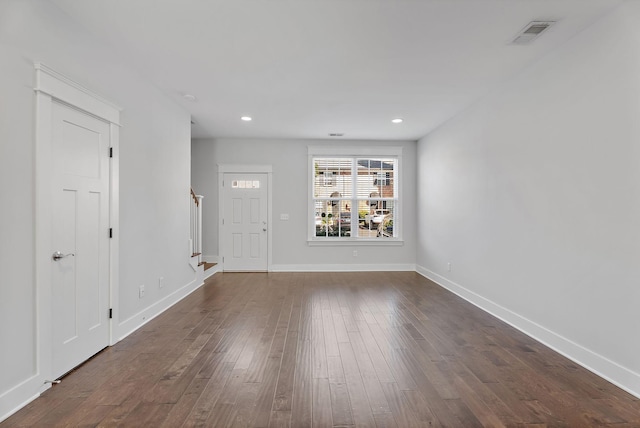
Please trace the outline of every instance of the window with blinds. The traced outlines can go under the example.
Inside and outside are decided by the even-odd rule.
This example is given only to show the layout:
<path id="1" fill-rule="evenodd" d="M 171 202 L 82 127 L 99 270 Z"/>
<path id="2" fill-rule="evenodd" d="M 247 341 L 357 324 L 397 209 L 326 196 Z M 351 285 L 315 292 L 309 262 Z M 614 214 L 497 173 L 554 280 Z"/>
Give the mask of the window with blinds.
<path id="1" fill-rule="evenodd" d="M 397 237 L 397 225 L 396 209 L 398 205 L 398 157 L 342 157 L 314 156 L 312 160 L 312 182 L 313 194 L 312 198 L 314 218 L 312 220 L 315 228 L 314 239 L 329 240 L 339 238 L 343 240 L 358 239 L 382 240 Z"/>

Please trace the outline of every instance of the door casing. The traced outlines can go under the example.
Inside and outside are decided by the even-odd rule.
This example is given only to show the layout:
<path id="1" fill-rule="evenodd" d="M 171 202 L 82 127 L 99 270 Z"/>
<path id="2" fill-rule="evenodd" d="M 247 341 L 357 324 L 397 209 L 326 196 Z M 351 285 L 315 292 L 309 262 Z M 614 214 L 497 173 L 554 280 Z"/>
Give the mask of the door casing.
<path id="1" fill-rule="evenodd" d="M 222 254 L 224 254 L 224 239 L 222 231 L 223 227 L 222 221 L 224 213 L 224 202 L 223 181 L 225 173 L 242 173 L 246 174 L 257 173 L 267 173 L 267 269 L 269 273 L 272 269 L 272 176 L 272 165 L 266 165 L 230 164 L 218 164 L 218 252 L 220 256 L 219 262 L 224 270 L 224 263 L 222 259 Z"/>
<path id="2" fill-rule="evenodd" d="M 36 318 L 36 364 L 34 377 L 41 382 L 41 392 L 50 387 L 48 380 L 52 380 L 52 347 L 53 333 L 51 321 L 55 315 L 52 305 L 51 256 L 53 249 L 52 231 L 53 201 L 49 177 L 52 172 L 52 111 L 54 102 L 65 104 L 108 122 L 110 129 L 110 138 L 109 145 L 113 150 L 109 168 L 109 222 L 113 232 L 109 241 L 110 305 L 114 317 L 110 319 L 109 344 L 114 344 L 114 321 L 117 317 L 119 222 L 119 146 L 120 108 L 72 80 L 41 63 L 35 63 L 35 105 L 36 109 L 35 136 L 35 252 L 34 256 L 36 292 L 35 310 Z"/>

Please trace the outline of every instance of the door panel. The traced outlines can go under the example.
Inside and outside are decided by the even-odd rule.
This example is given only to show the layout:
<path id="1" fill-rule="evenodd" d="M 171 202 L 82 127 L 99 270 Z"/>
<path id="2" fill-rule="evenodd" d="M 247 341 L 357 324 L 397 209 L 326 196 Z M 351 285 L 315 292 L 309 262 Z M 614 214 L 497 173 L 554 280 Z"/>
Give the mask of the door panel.
<path id="1" fill-rule="evenodd" d="M 250 236 L 250 258 L 254 259 L 258 259 L 261 257 L 261 253 L 260 249 L 261 245 L 261 238 L 260 234 L 256 233 L 251 233 Z"/>
<path id="2" fill-rule="evenodd" d="M 260 199 L 256 198 L 251 198 L 250 201 L 250 223 L 254 225 L 259 224 L 260 222 L 261 216 L 262 214 L 260 208 Z"/>
<path id="3" fill-rule="evenodd" d="M 56 167 L 65 171 L 65 174 L 91 178 L 98 178 L 102 174 L 100 162 L 100 149 L 101 151 L 100 137 L 94 130 L 85 128 L 82 124 L 68 121 L 64 120 L 60 125 L 65 138 L 58 141 L 56 157 L 57 163 Z"/>
<path id="4" fill-rule="evenodd" d="M 268 222 L 267 213 L 268 199 L 267 174 L 261 173 L 248 173 L 244 174 L 226 173 L 224 176 L 222 205 L 223 219 L 222 229 L 223 245 L 222 251 L 224 271 L 266 271 L 268 267 L 267 253 L 268 233 L 267 226 Z"/>
<path id="5" fill-rule="evenodd" d="M 241 224 L 242 222 L 242 210 L 243 200 L 240 198 L 233 198 L 233 211 L 232 220 L 234 224 Z"/>
<path id="6" fill-rule="evenodd" d="M 54 102 L 53 106 L 52 165 L 53 216 L 52 220 L 53 242 L 52 252 L 59 251 L 67 256 L 56 261 L 52 259 L 53 349 L 53 375 L 58 378 L 108 345 L 109 337 L 108 311 L 109 307 L 109 245 L 108 241 L 109 185 L 109 169 L 108 150 L 110 129 L 109 124 L 68 106 Z"/>
<path id="7" fill-rule="evenodd" d="M 242 234 L 240 233 L 233 233 L 233 249 L 232 253 L 234 258 L 241 258 L 242 256 Z"/>

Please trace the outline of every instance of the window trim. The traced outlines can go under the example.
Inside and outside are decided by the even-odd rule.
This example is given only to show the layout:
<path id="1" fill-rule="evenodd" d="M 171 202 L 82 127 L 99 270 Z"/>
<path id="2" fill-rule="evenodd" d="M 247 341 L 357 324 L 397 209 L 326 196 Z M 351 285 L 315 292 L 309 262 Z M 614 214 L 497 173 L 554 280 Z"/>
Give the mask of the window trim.
<path id="1" fill-rule="evenodd" d="M 377 246 L 399 246 L 404 244 L 403 235 L 403 227 L 404 219 L 402 214 L 403 196 L 403 183 L 402 146 L 369 146 L 365 147 L 351 146 L 308 146 L 308 164 L 307 177 L 308 181 L 307 200 L 308 213 L 307 218 L 307 242 L 309 246 L 345 246 L 354 245 Z M 382 239 L 378 238 L 346 237 L 338 237 L 324 238 L 315 236 L 314 184 L 313 179 L 314 166 L 313 157 L 347 157 L 354 158 L 371 157 L 375 158 L 394 157 L 397 162 L 397 194 L 394 207 L 394 218 L 400 218 L 399 222 L 394 222 L 396 237 Z"/>

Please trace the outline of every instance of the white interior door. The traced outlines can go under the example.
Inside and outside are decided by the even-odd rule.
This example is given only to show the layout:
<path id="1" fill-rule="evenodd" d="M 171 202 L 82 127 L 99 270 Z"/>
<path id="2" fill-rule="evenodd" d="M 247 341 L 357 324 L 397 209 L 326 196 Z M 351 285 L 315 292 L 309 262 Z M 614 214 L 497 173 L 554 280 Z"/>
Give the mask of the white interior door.
<path id="1" fill-rule="evenodd" d="M 268 175 L 264 173 L 225 173 L 223 181 L 223 216 L 222 220 L 223 252 L 223 267 L 225 271 L 266 271 L 268 267 L 268 208 Z"/>
<path id="2" fill-rule="evenodd" d="M 108 123 L 63 104 L 54 101 L 52 123 L 52 175 L 51 180 L 53 196 L 52 241 L 52 311 L 53 315 L 52 336 L 52 362 L 53 376 L 57 378 L 109 345 L 109 155 L 110 127 Z"/>

